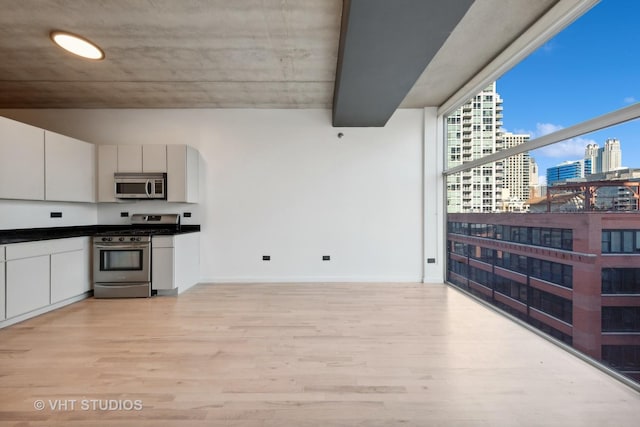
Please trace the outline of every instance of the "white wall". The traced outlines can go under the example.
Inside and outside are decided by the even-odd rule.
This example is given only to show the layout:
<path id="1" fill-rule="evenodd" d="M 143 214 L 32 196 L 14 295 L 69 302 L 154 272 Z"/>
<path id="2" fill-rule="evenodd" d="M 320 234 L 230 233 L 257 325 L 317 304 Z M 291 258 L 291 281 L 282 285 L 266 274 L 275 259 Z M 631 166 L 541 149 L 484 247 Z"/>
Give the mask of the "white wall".
<path id="1" fill-rule="evenodd" d="M 64 134 L 99 144 L 190 144 L 201 153 L 201 201 L 199 205 L 164 205 L 153 202 L 98 205 L 99 223 L 118 223 L 120 211 L 191 211 L 194 215 L 190 222 L 202 224 L 201 278 L 209 281 L 421 281 L 423 273 L 422 241 L 423 237 L 423 110 L 397 110 L 385 128 L 332 128 L 329 110 L 0 110 L 0 114 Z M 271 255 L 271 262 L 262 262 L 261 255 Z M 331 262 L 321 261 L 322 255 L 331 255 Z M 338 131 L 344 133 L 344 138 L 337 138 Z"/>
<path id="2" fill-rule="evenodd" d="M 86 225 L 93 225 L 97 223 L 97 205 L 88 203 L 69 203 L 37 201 L 0 200 L 0 229 L 11 229 L 45 227 L 56 227 Z M 62 218 L 50 218 L 50 212 L 62 212 Z"/>

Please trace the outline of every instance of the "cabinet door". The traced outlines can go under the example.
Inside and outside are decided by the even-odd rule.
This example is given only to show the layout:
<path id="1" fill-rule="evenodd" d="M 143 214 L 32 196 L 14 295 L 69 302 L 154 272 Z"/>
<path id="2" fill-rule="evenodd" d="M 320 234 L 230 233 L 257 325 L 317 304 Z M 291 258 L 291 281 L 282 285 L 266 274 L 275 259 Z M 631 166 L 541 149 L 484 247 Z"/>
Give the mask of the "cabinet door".
<path id="1" fill-rule="evenodd" d="M 85 250 L 60 253 L 51 254 L 51 299 L 50 303 L 53 304 L 89 291 L 91 287 L 88 272 L 89 259 Z"/>
<path id="2" fill-rule="evenodd" d="M 95 166 L 95 145 L 52 132 L 45 131 L 45 199 L 55 201 L 90 202 L 95 202 L 95 181 L 96 177 Z"/>
<path id="3" fill-rule="evenodd" d="M 9 199 L 44 200 L 44 185 L 45 181 L 44 172 L 44 130 L 5 118 L 0 116 L 0 198 Z"/>
<path id="4" fill-rule="evenodd" d="M 189 203 L 197 203 L 199 200 L 199 152 L 195 149 L 187 145 L 186 150 L 187 179 L 186 192 L 187 196 L 185 201 Z"/>
<path id="5" fill-rule="evenodd" d="M 5 306 L 5 291 L 6 293 L 5 286 L 5 263 L 0 261 L 0 321 L 6 319 Z"/>
<path id="6" fill-rule="evenodd" d="M 198 283 L 200 276 L 200 233 L 187 233 L 174 236 L 175 252 L 174 274 L 175 280 L 175 286 L 179 288 L 180 293 Z"/>
<path id="7" fill-rule="evenodd" d="M 48 305 L 50 300 L 50 292 L 49 255 L 7 261 L 5 265 L 6 271 L 6 317 L 11 318 Z"/>
<path id="8" fill-rule="evenodd" d="M 175 288 L 174 271 L 174 248 L 154 248 L 152 250 L 152 289 L 157 290 L 170 290 Z"/>
<path id="9" fill-rule="evenodd" d="M 98 202 L 116 202 L 115 193 L 114 173 L 118 172 L 118 147 L 115 145 L 98 145 L 98 163 L 97 167 L 98 171 Z"/>
<path id="10" fill-rule="evenodd" d="M 117 145 L 117 156 L 118 172 L 125 172 L 142 173 L 142 146 L 138 145 Z"/>
<path id="11" fill-rule="evenodd" d="M 181 202 L 194 203 L 198 202 L 198 194 L 199 174 L 198 170 L 199 160 L 199 155 L 197 151 L 191 147 L 184 145 L 167 145 L 167 201 L 172 202 Z"/>
<path id="12" fill-rule="evenodd" d="M 142 150 L 142 171 L 151 173 L 160 172 L 167 172 L 167 156 L 166 145 L 143 145 Z"/>

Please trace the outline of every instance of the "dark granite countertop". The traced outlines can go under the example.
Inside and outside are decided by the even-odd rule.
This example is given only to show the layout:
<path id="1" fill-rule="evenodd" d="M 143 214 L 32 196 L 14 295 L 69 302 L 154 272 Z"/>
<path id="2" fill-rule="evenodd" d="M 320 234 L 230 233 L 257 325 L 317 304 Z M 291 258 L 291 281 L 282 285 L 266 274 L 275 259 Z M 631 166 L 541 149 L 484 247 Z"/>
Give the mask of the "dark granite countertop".
<path id="1" fill-rule="evenodd" d="M 112 231 L 121 231 L 126 230 L 139 229 L 140 227 L 121 225 L 94 225 L 92 226 L 80 226 L 58 227 L 23 229 L 16 229 L 0 230 L 0 245 L 44 240 L 57 239 L 76 237 L 91 236 Z M 196 232 L 200 232 L 200 225 L 181 225 L 179 229 L 158 233 L 155 235 L 175 235 Z"/>

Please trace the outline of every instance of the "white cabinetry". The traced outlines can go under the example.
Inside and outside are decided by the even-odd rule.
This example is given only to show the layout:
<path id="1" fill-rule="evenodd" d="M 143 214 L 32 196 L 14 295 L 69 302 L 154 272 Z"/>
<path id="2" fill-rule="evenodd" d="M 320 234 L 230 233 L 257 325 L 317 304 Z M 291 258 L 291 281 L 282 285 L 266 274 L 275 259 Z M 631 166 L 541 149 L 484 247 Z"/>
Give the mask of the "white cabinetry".
<path id="1" fill-rule="evenodd" d="M 6 311 L 7 319 L 48 305 L 50 301 L 49 288 L 49 255 L 41 255 L 22 259 L 11 260 L 6 263 L 6 274 L 7 278 L 6 289 Z"/>
<path id="2" fill-rule="evenodd" d="M 118 161 L 118 151 L 116 145 L 98 145 L 98 159 L 97 163 L 98 177 L 98 202 L 116 202 L 115 193 L 115 188 L 114 175 L 117 171 Z"/>
<path id="3" fill-rule="evenodd" d="M 70 298 L 81 296 L 90 290 L 90 278 L 88 273 L 89 259 L 89 237 L 79 237 L 75 238 L 58 239 L 24 243 L 11 244 L 6 246 L 6 261 L 4 266 L 6 270 L 6 318 L 9 322 L 13 317 L 21 320 L 51 310 Z M 49 307 L 53 304 L 57 306 Z"/>
<path id="4" fill-rule="evenodd" d="M 153 236 L 152 241 L 152 288 L 160 294 L 173 294 L 180 293 L 198 283 L 200 260 L 199 255 L 200 233 L 195 232 L 169 236 Z"/>
<path id="5" fill-rule="evenodd" d="M 142 145 L 142 172 L 156 173 L 161 172 L 167 172 L 167 150 L 166 145 Z"/>
<path id="6" fill-rule="evenodd" d="M 171 290 L 175 288 L 174 267 L 174 258 L 173 237 L 163 236 L 158 236 L 153 238 L 152 257 L 152 289 L 157 290 Z"/>
<path id="7" fill-rule="evenodd" d="M 88 238 L 80 237 L 82 238 L 64 239 L 65 246 L 57 248 L 57 251 L 65 251 L 51 254 L 51 296 L 50 303 L 53 304 L 78 295 L 82 294 L 91 290 L 91 283 L 89 273 L 90 257 L 89 242 Z"/>
<path id="8" fill-rule="evenodd" d="M 142 172 L 142 148 L 138 145 L 121 145 L 117 147 L 117 171 L 120 172 L 138 173 Z"/>
<path id="9" fill-rule="evenodd" d="M 7 199 L 44 200 L 45 183 L 44 144 L 44 130 L 9 119 L 0 116 L 0 198 Z"/>
<path id="10" fill-rule="evenodd" d="M 5 248 L 2 246 L 0 246 L 0 321 L 4 320 L 6 316 L 5 309 L 5 297 L 6 293 L 5 280 Z"/>
<path id="11" fill-rule="evenodd" d="M 55 201 L 90 202 L 95 202 L 95 145 L 49 131 L 45 131 L 45 199 Z"/>
<path id="12" fill-rule="evenodd" d="M 167 168 L 167 160 L 166 145 L 117 145 L 117 172 L 134 173 L 151 172 L 149 173 L 166 172 Z"/>
<path id="13" fill-rule="evenodd" d="M 50 256 L 48 246 L 36 242 L 15 244 L 6 246 L 6 317 L 11 318 L 48 305 L 50 301 L 49 271 L 50 267 L 49 260 Z"/>
<path id="14" fill-rule="evenodd" d="M 199 190 L 199 152 L 193 148 L 185 145 L 99 145 L 98 150 L 98 202 L 113 202 L 117 201 L 114 194 L 114 172 L 121 172 L 137 173 L 144 172 L 167 172 L 167 202 L 178 202 L 197 203 Z"/>
<path id="15" fill-rule="evenodd" d="M 190 146 L 182 145 L 167 145 L 167 200 L 170 202 L 178 202 L 197 203 L 199 195 L 199 152 Z"/>

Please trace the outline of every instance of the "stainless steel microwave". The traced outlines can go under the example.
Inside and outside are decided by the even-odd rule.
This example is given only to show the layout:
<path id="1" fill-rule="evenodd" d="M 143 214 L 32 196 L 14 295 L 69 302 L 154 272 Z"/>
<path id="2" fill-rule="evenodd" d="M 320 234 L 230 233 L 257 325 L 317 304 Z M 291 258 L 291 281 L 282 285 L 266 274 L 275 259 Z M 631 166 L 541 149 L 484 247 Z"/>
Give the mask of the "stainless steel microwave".
<path id="1" fill-rule="evenodd" d="M 167 173 L 114 173 L 115 185 L 115 197 L 121 199 L 161 199 L 166 200 L 167 196 L 166 191 L 166 183 Z"/>

